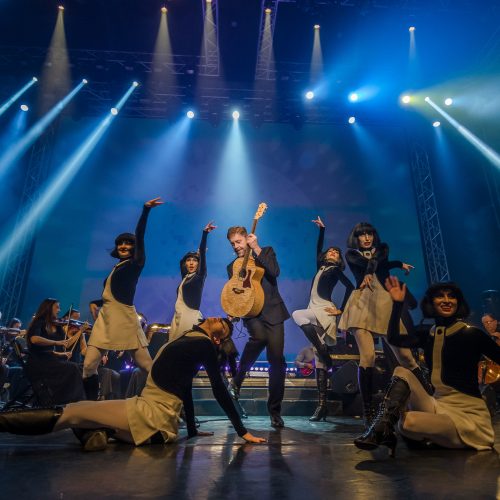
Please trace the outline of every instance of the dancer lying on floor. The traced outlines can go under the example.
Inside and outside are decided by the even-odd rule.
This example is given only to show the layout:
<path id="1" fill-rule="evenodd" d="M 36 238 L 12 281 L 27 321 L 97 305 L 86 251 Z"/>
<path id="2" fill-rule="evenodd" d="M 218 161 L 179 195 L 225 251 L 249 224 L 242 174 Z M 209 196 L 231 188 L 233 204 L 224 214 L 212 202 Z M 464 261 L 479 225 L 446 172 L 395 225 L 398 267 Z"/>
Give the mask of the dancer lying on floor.
<path id="1" fill-rule="evenodd" d="M 368 431 L 354 442 L 358 448 L 371 450 L 383 445 L 390 447 L 393 456 L 397 440 L 394 427 L 399 423 L 399 430 L 402 436 L 413 442 L 430 442 L 448 448 L 472 448 L 478 450 L 488 450 L 494 446 L 494 433 L 489 412 L 478 388 L 477 368 L 482 354 L 499 364 L 500 360 L 500 347 L 480 329 L 468 325 L 463 321 L 469 314 L 469 308 L 461 291 L 454 283 L 438 283 L 431 286 L 426 292 L 421 304 L 423 316 L 435 319 L 435 326 L 411 331 L 406 335 L 400 334 L 399 324 L 407 287 L 401 285 L 396 277 L 391 276 L 384 282 L 394 302 L 388 330 L 388 342 L 394 346 L 409 348 L 423 348 L 426 361 L 431 371 L 431 381 L 435 390 L 433 396 L 429 395 L 412 372 L 402 367 L 396 368 L 377 417 Z"/>
<path id="2" fill-rule="evenodd" d="M 188 437 L 212 435 L 196 430 L 192 394 L 192 382 L 201 365 L 206 370 L 216 399 L 227 415 L 239 436 L 249 443 L 260 443 L 266 440 L 252 435 L 243 425 L 221 376 L 217 360 L 217 346 L 232 335 L 232 325 L 228 320 L 220 318 L 208 318 L 173 342 L 165 345 L 156 356 L 145 387 L 140 396 L 124 400 L 86 401 L 68 405 L 64 408 L 26 410 L 0 413 L 0 431 L 29 435 L 43 434 L 72 427 L 87 451 L 102 449 L 106 446 L 108 435 L 113 435 L 117 439 L 137 445 L 153 442 L 170 442 L 176 439 L 178 432 L 178 418 L 184 405 Z"/>

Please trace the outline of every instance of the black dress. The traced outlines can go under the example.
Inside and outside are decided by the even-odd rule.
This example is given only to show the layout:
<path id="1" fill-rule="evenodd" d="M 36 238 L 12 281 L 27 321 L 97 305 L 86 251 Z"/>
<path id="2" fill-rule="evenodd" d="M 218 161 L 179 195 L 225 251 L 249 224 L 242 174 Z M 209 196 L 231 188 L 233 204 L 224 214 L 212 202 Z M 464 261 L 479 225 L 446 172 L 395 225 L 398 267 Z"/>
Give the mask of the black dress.
<path id="1" fill-rule="evenodd" d="M 27 333 L 28 341 L 28 355 L 26 365 L 27 375 L 36 392 L 40 392 L 36 389 L 45 386 L 44 394 L 38 394 L 44 399 L 48 398 L 47 403 L 54 404 L 65 404 L 86 399 L 82 379 L 82 375 L 78 365 L 54 354 L 56 346 L 35 345 L 30 340 L 33 336 L 37 336 L 56 341 L 63 340 L 65 336 L 62 327 L 57 326 L 54 333 L 49 332 L 44 321 L 36 321 L 29 329 Z"/>

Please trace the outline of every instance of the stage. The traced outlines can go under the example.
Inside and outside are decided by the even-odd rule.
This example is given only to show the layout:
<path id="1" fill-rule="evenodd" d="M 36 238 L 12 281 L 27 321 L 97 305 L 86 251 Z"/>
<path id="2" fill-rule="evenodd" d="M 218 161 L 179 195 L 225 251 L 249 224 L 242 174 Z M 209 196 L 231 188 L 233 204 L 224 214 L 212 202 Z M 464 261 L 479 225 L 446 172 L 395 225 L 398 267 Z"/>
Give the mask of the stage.
<path id="1" fill-rule="evenodd" d="M 362 428 L 360 420 L 343 417 L 330 417 L 327 422 L 313 423 L 302 417 L 285 417 L 286 428 L 281 431 L 272 430 L 266 417 L 252 417 L 245 422 L 249 429 L 269 440 L 265 445 L 243 445 L 227 420 L 202 416 L 201 430 L 216 432 L 213 437 L 201 437 L 188 441 L 181 436 L 177 444 L 134 447 L 122 444 L 110 444 L 105 452 L 84 453 L 70 431 L 63 431 L 58 434 L 34 437 L 0 435 L 2 498 L 72 498 L 109 498 L 236 499 L 325 499 L 329 498 L 372 499 L 436 499 L 440 498 L 467 499 L 495 499 L 500 493 L 499 478 L 500 418 L 495 419 L 496 451 L 486 452 L 439 450 L 411 451 L 400 441 L 395 459 L 389 458 L 386 448 L 372 453 L 357 450 L 351 442 Z"/>

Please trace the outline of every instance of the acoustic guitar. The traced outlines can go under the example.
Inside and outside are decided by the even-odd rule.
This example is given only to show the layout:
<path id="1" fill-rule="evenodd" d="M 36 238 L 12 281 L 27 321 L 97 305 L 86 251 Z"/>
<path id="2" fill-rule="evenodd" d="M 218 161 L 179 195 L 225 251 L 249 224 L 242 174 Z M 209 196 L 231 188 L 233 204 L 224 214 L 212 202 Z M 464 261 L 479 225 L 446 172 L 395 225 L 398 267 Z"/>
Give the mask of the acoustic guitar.
<path id="1" fill-rule="evenodd" d="M 223 288 L 221 295 L 221 301 L 222 309 L 230 316 L 240 318 L 251 318 L 257 316 L 262 310 L 264 303 L 264 293 L 261 282 L 265 272 L 263 268 L 257 266 L 254 259 L 250 257 L 251 249 L 247 246 L 244 256 L 236 259 L 233 263 L 232 272 L 232 276 Z M 255 234 L 257 223 L 267 209 L 266 203 L 260 203 L 254 217 L 252 226 L 251 233 Z"/>

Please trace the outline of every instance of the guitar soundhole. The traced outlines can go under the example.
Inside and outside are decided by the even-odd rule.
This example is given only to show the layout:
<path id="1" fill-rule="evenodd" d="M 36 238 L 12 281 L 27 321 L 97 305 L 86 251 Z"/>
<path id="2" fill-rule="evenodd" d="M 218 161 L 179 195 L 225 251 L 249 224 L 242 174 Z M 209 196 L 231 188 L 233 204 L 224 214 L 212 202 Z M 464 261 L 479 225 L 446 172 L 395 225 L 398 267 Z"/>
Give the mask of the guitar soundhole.
<path id="1" fill-rule="evenodd" d="M 249 270 L 248 269 L 246 277 L 243 282 L 243 288 L 251 288 L 251 278 L 252 272 Z"/>

